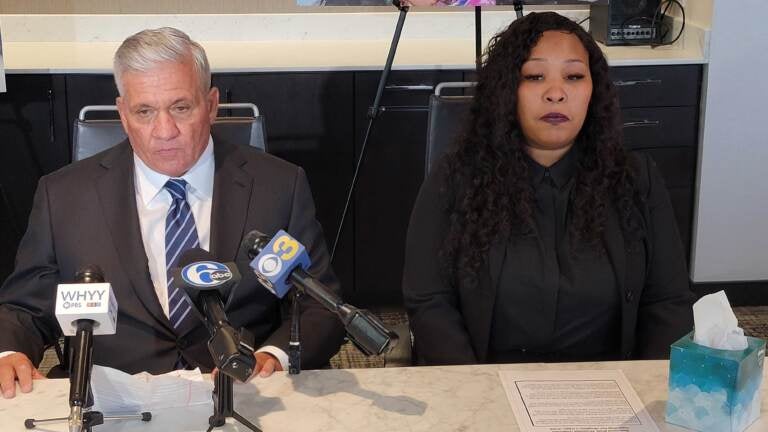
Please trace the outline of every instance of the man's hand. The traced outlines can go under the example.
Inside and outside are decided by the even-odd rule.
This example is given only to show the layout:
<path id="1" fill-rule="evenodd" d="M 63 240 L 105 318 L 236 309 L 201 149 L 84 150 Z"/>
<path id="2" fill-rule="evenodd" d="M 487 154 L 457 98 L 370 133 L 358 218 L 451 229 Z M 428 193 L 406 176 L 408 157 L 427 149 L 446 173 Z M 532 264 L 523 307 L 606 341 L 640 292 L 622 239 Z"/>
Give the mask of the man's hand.
<path id="1" fill-rule="evenodd" d="M 15 381 L 18 379 L 20 388 L 23 393 L 28 393 L 33 389 L 32 380 L 45 378 L 33 365 L 29 358 L 24 353 L 16 353 L 0 358 L 0 388 L 3 394 L 3 397 L 7 399 L 15 397 L 16 391 L 16 385 Z"/>
<path id="2" fill-rule="evenodd" d="M 256 365 L 251 378 L 255 377 L 257 375 L 263 378 L 269 377 L 274 371 L 282 371 L 283 369 L 278 359 L 274 356 L 266 352 L 256 352 L 254 355 L 256 359 Z"/>

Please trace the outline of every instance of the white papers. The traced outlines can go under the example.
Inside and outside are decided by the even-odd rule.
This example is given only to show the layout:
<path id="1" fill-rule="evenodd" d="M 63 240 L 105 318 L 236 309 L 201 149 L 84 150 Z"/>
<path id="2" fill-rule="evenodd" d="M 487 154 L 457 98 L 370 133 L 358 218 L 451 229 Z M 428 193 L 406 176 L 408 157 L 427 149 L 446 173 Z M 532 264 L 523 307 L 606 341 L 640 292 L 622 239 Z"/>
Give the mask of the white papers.
<path id="1" fill-rule="evenodd" d="M 605 371 L 581 371 L 499 371 L 500 376 L 521 432 L 658 432 L 658 429 L 635 392 L 622 372 L 617 370 Z"/>
<path id="2" fill-rule="evenodd" d="M 99 366 L 93 366 L 91 381 L 91 386 L 94 398 L 94 408 L 105 413 L 138 412 L 206 404 L 212 404 L 212 397 L 213 383 L 209 380 L 204 379 L 199 369 L 191 370 L 178 370 L 162 375 L 152 375 L 146 372 L 134 375 L 130 375 L 115 369 Z"/>

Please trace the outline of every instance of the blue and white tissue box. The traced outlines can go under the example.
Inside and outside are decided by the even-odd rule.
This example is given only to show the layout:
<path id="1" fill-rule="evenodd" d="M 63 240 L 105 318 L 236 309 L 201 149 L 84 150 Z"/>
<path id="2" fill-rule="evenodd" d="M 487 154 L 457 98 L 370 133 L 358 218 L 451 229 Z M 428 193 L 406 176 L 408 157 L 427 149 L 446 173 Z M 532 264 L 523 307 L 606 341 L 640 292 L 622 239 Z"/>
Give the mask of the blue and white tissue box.
<path id="1" fill-rule="evenodd" d="M 759 338 L 747 337 L 748 347 L 743 350 L 726 350 L 714 349 L 693 343 L 691 332 L 671 345 L 669 380 L 669 396 L 666 408 L 666 422 L 699 431 L 742 432 L 759 417 L 761 406 L 760 388 L 763 376 L 763 366 L 765 354 L 765 341 Z"/>

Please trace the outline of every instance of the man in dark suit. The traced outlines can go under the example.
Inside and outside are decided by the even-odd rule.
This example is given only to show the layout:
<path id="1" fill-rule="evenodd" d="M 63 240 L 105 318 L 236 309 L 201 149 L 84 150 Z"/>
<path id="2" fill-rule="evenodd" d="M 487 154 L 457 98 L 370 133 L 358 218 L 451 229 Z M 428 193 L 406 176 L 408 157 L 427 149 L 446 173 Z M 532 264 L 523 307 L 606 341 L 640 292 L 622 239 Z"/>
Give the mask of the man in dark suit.
<path id="1" fill-rule="evenodd" d="M 62 333 L 53 314 L 57 283 L 73 281 L 77 272 L 87 265 L 99 265 L 114 290 L 119 309 L 116 335 L 94 337 L 93 363 L 113 367 L 132 373 L 146 370 L 157 375 L 177 368 L 200 367 L 208 371 L 214 366 L 206 348 L 207 331 L 168 273 L 186 248 L 206 248 L 219 261 L 246 261 L 239 246 L 243 236 L 253 228 L 270 234 L 284 228 L 306 246 L 313 262 L 309 272 L 332 288 L 338 290 L 306 177 L 302 169 L 246 146 L 211 139 L 210 126 L 216 116 L 219 92 L 211 86 L 210 70 L 203 48 L 177 29 L 164 28 L 139 32 L 126 40 L 115 54 L 115 77 L 120 95 L 116 103 L 129 140 L 107 151 L 64 168 L 40 179 L 28 228 L 19 248 L 15 270 L 0 290 L 0 384 L 4 397 L 14 397 L 17 379 L 23 392 L 31 391 L 33 378 L 41 377 L 34 365 L 39 363 L 46 348 L 54 344 Z M 289 325 L 278 300 L 258 283 L 251 272 L 243 272 L 243 279 L 226 312 L 233 325 L 249 328 L 262 348 L 256 352 L 256 374 L 267 376 L 286 367 Z M 334 316 L 312 299 L 302 300 L 302 363 L 305 368 L 322 367 L 338 349 L 344 332 Z"/>

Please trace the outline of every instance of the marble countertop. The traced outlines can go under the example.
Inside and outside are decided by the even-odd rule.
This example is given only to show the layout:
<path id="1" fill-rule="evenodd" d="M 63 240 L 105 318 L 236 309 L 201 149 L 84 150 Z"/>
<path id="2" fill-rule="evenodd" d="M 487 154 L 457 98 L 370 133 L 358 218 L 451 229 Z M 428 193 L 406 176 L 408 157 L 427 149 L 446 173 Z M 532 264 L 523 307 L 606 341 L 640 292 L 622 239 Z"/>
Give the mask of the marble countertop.
<path id="1" fill-rule="evenodd" d="M 341 70 L 381 70 L 385 61 L 397 19 L 396 13 L 373 13 L 369 14 L 220 15 L 86 16 L 79 15 L 41 16 L 0 15 L 2 32 L 4 61 L 7 73 L 110 73 L 113 53 L 125 37 L 141 29 L 170 25 L 186 31 L 206 48 L 214 72 L 328 71 Z M 394 69 L 413 70 L 453 69 L 458 70 L 473 69 L 475 55 L 474 20 L 471 12 L 443 13 L 425 13 L 408 14 L 394 64 Z M 646 46 L 628 47 L 602 47 L 610 63 L 615 66 L 634 65 L 699 64 L 707 61 L 708 31 L 687 24 L 684 37 L 673 46 L 652 49 Z M 483 14 L 483 47 L 491 36 L 514 20 L 514 11 L 488 11 Z M 586 11 L 563 11 L 575 20 L 586 18 Z"/>
<path id="2" fill-rule="evenodd" d="M 667 393 L 668 361 L 628 361 L 616 362 L 550 364 L 525 364 L 306 371 L 297 376 L 279 373 L 268 379 L 256 379 L 249 384 L 235 384 L 235 405 L 238 412 L 267 432 L 278 431 L 309 432 L 347 431 L 472 432 L 515 432 L 518 428 L 498 374 L 498 370 L 622 370 L 662 432 L 688 431 L 663 422 Z M 2 431 L 24 431 L 23 421 L 27 418 L 68 416 L 68 380 L 44 380 L 35 382 L 36 389 L 31 394 L 21 394 L 12 400 L 0 400 L 0 415 L 3 419 Z M 153 419 L 150 423 L 132 422 L 111 423 L 108 427 L 94 430 L 125 431 L 205 431 L 212 406 L 199 406 L 191 409 L 176 409 L 153 413 Z M 761 417 L 746 432 L 768 431 L 768 408 L 764 402 Z M 37 430 L 52 431 L 66 431 L 66 425 L 61 423 L 42 426 Z M 245 427 L 231 421 L 221 431 L 246 431 Z M 768 385 L 761 388 L 763 400 L 768 400 Z"/>

